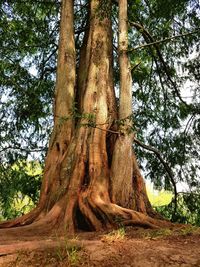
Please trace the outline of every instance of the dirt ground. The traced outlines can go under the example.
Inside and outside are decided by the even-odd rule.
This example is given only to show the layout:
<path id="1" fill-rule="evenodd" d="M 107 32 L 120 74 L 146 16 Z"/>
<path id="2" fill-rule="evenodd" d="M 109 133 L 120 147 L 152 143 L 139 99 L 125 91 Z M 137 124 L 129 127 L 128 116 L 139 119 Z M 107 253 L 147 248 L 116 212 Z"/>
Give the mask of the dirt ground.
<path id="1" fill-rule="evenodd" d="M 12 242 L 4 240 L 0 242 L 0 266 L 3 267 L 65 267 L 70 266 L 105 267 L 154 267 L 177 266 L 186 267 L 193 266 L 200 267 L 200 229 L 193 227 L 184 227 L 174 230 L 165 229 L 161 230 L 151 230 L 136 228 L 122 228 L 110 232 L 92 233 L 79 233 L 72 238 L 55 236 L 50 238 L 42 238 L 38 241 L 33 238 L 28 240 L 16 240 Z"/>

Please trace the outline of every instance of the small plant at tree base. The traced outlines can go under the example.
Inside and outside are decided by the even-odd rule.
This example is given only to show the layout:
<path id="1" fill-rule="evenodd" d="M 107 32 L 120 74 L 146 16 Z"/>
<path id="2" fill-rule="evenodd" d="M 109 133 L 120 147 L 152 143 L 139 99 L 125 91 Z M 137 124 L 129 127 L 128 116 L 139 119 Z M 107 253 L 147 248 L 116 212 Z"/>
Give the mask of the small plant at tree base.
<path id="1" fill-rule="evenodd" d="M 111 232 L 103 236 L 102 240 L 108 242 L 113 242 L 118 240 L 122 240 L 125 239 L 125 235 L 126 235 L 125 229 L 124 227 L 120 227 L 119 229 L 111 231 Z"/>
<path id="2" fill-rule="evenodd" d="M 60 245 L 56 250 L 56 255 L 59 260 L 62 261 L 67 258 L 70 265 L 71 266 L 72 266 L 76 265 L 79 261 L 79 257 L 78 253 L 80 249 L 80 247 L 75 245 L 64 244 L 60 244 Z"/>
<path id="3" fill-rule="evenodd" d="M 67 250 L 67 252 L 68 260 L 71 266 L 72 266 L 76 265 L 79 261 L 79 257 L 78 252 L 80 248 L 79 248 L 76 246 L 72 246 L 71 248 Z"/>
<path id="4" fill-rule="evenodd" d="M 65 260 L 67 257 L 68 263 L 69 261 L 70 266 L 74 266 L 79 262 L 79 258 L 78 251 L 80 251 L 81 247 L 76 244 L 73 244 L 73 242 L 77 241 L 78 237 L 76 236 L 73 238 L 69 240 L 66 236 L 66 234 L 64 238 L 58 236 L 56 232 L 56 239 L 59 240 L 59 244 L 57 248 L 56 249 L 56 254 L 57 258 L 61 261 Z"/>

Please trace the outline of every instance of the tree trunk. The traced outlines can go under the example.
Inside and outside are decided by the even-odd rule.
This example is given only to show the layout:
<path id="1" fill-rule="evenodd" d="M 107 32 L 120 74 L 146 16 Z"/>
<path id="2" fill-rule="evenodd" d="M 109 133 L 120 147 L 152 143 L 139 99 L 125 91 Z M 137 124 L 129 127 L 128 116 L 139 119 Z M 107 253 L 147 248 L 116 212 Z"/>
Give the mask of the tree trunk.
<path id="1" fill-rule="evenodd" d="M 119 3 L 119 57 L 120 79 L 120 97 L 119 118 L 122 122 L 119 128 L 120 133 L 116 141 L 112 161 L 111 175 L 112 187 L 112 200 L 118 204 L 124 207 L 134 208 L 133 185 L 132 181 L 133 175 L 132 147 L 133 141 L 133 133 L 129 132 L 131 126 L 131 122 L 130 117 L 132 113 L 132 81 L 130 65 L 129 60 L 127 53 L 128 47 L 128 29 L 127 6 L 127 0 L 120 0 Z"/>
<path id="2" fill-rule="evenodd" d="M 121 225 L 140 225 L 146 227 L 158 227 L 165 223 L 154 218 L 155 214 L 148 200 L 143 179 L 140 173 L 132 147 L 133 135 L 129 130 L 131 126 L 131 122 L 129 118 L 132 113 L 132 97 L 131 88 L 132 84 L 129 60 L 126 51 L 128 46 L 127 31 L 127 0 L 119 0 L 119 53 L 120 75 L 120 106 L 118 114 L 116 105 L 113 78 L 112 34 L 111 15 L 111 0 L 107 0 L 103 5 L 101 0 L 90 0 L 90 7 L 88 29 L 85 35 L 80 55 L 79 69 L 76 76 L 75 69 L 75 51 L 73 23 L 73 0 L 63 0 L 62 4 L 58 61 L 55 101 L 54 120 L 54 127 L 49 146 L 41 191 L 40 200 L 37 207 L 30 213 L 13 221 L 2 223 L 0 227 L 5 227 L 29 225 L 23 229 L 27 231 L 32 227 L 40 234 L 44 231 L 50 231 L 54 229 L 66 230 L 72 232 L 78 229 L 87 230 L 97 230 L 114 227 Z M 78 100 L 78 109 L 73 110 L 74 99 Z M 117 127 L 116 119 L 124 124 Z"/>

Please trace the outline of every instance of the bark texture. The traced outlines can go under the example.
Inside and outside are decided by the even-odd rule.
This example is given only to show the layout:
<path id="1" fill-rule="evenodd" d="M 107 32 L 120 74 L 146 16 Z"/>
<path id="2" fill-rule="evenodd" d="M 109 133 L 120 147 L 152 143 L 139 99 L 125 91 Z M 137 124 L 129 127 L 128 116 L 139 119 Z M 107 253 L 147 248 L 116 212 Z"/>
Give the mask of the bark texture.
<path id="1" fill-rule="evenodd" d="M 54 230 L 65 230 L 72 232 L 78 229 L 85 230 L 97 230 L 125 225 L 139 225 L 145 227 L 158 227 L 169 223 L 155 219 L 156 215 L 148 201 L 144 181 L 140 173 L 132 147 L 133 135 L 130 131 L 131 123 L 129 118 L 132 112 L 132 95 L 131 91 L 132 83 L 129 60 L 126 52 L 128 45 L 127 30 L 127 0 L 119 0 L 119 54 L 120 76 L 120 102 L 119 113 L 117 109 L 113 81 L 112 31 L 111 18 L 111 1 L 91 0 L 88 23 L 80 54 L 78 73 L 76 75 L 73 10 L 73 0 L 63 0 L 62 4 L 58 61 L 55 99 L 54 126 L 46 161 L 40 199 L 37 207 L 29 214 L 12 221 L 0 224 L 1 228 L 27 225 L 22 230 L 28 232 L 30 228 L 36 230 L 37 234 Z M 74 98 L 78 101 L 79 116 L 73 113 Z M 116 119 L 123 121 L 123 125 L 116 125 Z M 17 229 L 12 229 L 13 234 Z"/>

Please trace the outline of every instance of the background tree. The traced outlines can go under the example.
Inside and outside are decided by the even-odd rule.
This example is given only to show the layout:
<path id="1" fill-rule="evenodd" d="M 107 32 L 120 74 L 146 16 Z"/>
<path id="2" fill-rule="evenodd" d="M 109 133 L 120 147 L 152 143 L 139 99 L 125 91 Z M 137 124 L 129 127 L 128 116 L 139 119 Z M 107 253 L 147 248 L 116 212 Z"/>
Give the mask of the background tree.
<path id="1" fill-rule="evenodd" d="M 192 128 L 193 122 L 198 131 L 198 98 L 194 99 L 194 103 L 184 103 L 178 86 L 179 80 L 175 79 L 176 83 L 172 79 L 175 74 L 175 70 L 170 63 L 171 58 L 175 61 L 184 56 L 189 49 L 196 48 L 197 34 L 184 36 L 184 42 L 182 45 L 178 39 L 169 45 L 164 42 L 156 46 L 148 46 L 144 49 L 138 49 L 130 53 L 131 64 L 133 65 L 135 90 L 134 98 L 135 100 L 135 108 L 134 131 L 137 131 L 137 138 L 157 147 L 162 153 L 173 169 L 175 174 L 183 171 L 183 165 L 194 180 L 188 179 L 190 183 L 194 182 L 197 187 L 196 177 L 193 172 L 198 169 L 190 166 L 197 164 L 196 160 L 191 163 L 190 156 L 184 157 L 186 146 L 190 152 L 195 139 L 199 145 L 196 133 Z M 199 7 L 197 3 L 180 1 L 179 5 L 168 5 L 163 8 L 164 4 L 158 1 L 145 3 L 139 1 L 135 4 L 130 3 L 129 8 L 130 12 L 129 16 L 130 24 L 134 29 L 130 28 L 131 44 L 137 46 L 137 42 L 141 42 L 142 38 L 148 43 L 154 42 L 154 38 L 161 36 L 165 38 L 174 34 L 179 34 L 181 29 L 183 32 L 193 31 L 193 27 L 198 28 L 198 12 L 196 12 Z M 45 2 L 37 3 L 36 6 L 29 3 L 25 5 L 20 3 L 5 2 L 3 5 L 4 20 L 9 22 L 8 15 L 10 14 L 12 25 L 16 13 L 16 22 L 20 16 L 30 18 L 25 15 L 27 10 L 39 11 L 39 26 L 43 22 L 47 22 L 48 27 L 56 27 L 57 12 L 57 7 L 54 2 L 49 1 L 50 11 L 45 7 Z M 77 61 L 85 61 L 88 33 L 87 15 L 88 2 L 80 4 L 75 2 L 75 31 L 77 39 L 75 41 L 77 56 Z M 77 106 L 71 103 L 70 111 L 69 109 L 66 114 L 55 115 L 55 125 L 66 127 L 71 119 L 75 117 L 75 127 L 79 119 L 84 120 L 81 124 L 89 127 L 88 131 L 91 131 L 91 127 L 96 127 L 105 128 L 97 125 L 96 118 L 90 110 L 85 111 L 83 108 L 81 90 L 77 90 L 79 93 L 77 101 L 80 104 Z M 9 117 L 17 118 L 19 125 L 23 125 L 35 130 L 32 135 L 23 129 L 16 133 L 9 128 L 18 124 L 8 124 L 9 120 L 3 120 L 6 124 L 8 129 L 7 133 L 12 133 L 14 141 L 20 133 L 17 143 L 21 142 L 20 136 L 30 136 L 31 143 L 38 138 L 42 137 L 41 132 L 44 128 L 40 126 L 40 132 L 35 128 L 30 115 L 25 119 L 20 115 L 13 112 L 14 105 L 8 101 L 3 102 L 5 110 L 11 110 Z M 169 180 L 164 169 L 160 168 L 155 168 L 157 161 L 154 156 L 145 153 L 149 162 L 145 167 L 152 179 L 159 185 L 164 184 L 169 188 Z M 47 63 L 39 66 L 37 75 L 34 78 L 29 71 L 24 71 L 37 81 L 40 79 L 45 81 L 46 86 L 40 86 L 50 92 L 48 83 L 53 76 L 48 75 L 46 80 L 39 76 L 40 69 L 47 73 L 55 69 L 52 65 L 44 71 L 49 61 L 55 56 L 56 47 L 54 52 L 51 56 L 50 50 L 46 53 Z M 22 149 L 17 145 L 11 146 L 7 143 L 12 139 L 7 137 L 7 141 L 4 137 L 2 143 L 3 147 L 2 152 L 8 154 L 12 158 L 14 154 L 13 151 L 20 151 L 23 156 L 27 157 L 27 151 Z M 121 123 L 126 124 L 126 121 L 118 120 L 113 114 L 113 118 L 109 125 L 113 122 L 114 131 L 118 132 L 118 128 L 122 127 Z M 26 98 L 32 101 L 27 95 L 31 92 L 36 92 L 35 94 L 38 99 L 44 99 L 44 91 L 40 96 L 36 90 L 37 86 L 33 86 L 34 90 L 27 86 Z M 86 83 L 80 63 L 77 85 Z M 114 6 L 112 11 L 113 17 L 113 28 L 116 28 L 116 7 Z M 108 142 L 111 153 L 108 157 L 110 162 L 112 155 L 113 144 L 114 140 Z M 116 64 L 115 75 L 116 87 L 118 83 L 118 68 Z M 118 135 L 107 131 L 107 135 L 110 139 L 114 138 Z M 9 79 L 5 77 L 3 86 L 1 87 L 5 95 L 5 86 Z M 35 125 L 38 126 L 38 122 L 37 118 L 42 118 L 40 113 L 35 116 Z M 44 50 L 37 49 L 36 51 L 39 61 L 42 57 L 38 55 Z M 13 92 L 15 92 L 15 86 L 6 85 Z M 19 53 L 23 57 L 19 65 L 22 66 L 22 62 L 26 53 Z M 195 70 L 192 71 L 191 65 L 187 63 L 189 69 L 195 76 Z M 181 124 L 187 126 L 185 131 L 179 127 Z M 9 72 L 14 65 L 14 63 L 7 66 Z M 82 50 L 79 52 L 81 40 L 83 40 Z M 24 94 L 26 91 L 21 88 L 18 91 Z M 19 109 L 26 107 L 26 103 L 23 105 L 19 105 Z M 98 18 L 105 15 L 99 11 Z M 85 38 L 81 37 L 84 31 L 86 31 Z M 52 31 L 52 36 L 56 36 L 56 31 Z M 194 89 L 194 93 L 198 95 L 198 89 Z M 198 151 L 196 154 L 196 159 L 199 159 Z M 14 54 L 14 62 L 18 59 Z M 25 66 L 24 70 L 29 70 L 28 66 Z M 14 99 L 18 95 L 12 93 Z M 27 106 L 28 108 L 33 104 L 30 102 Z M 184 139 L 184 148 L 179 144 L 182 144 Z M 11 72 L 10 77 L 16 74 Z M 41 45 L 39 38 L 38 47 Z M 22 77 L 28 78 L 23 73 Z M 116 113 L 117 108 L 115 108 L 113 113 Z M 185 122 L 188 118 L 189 125 Z M 162 179 L 156 179 L 154 178 L 165 177 Z M 187 25 L 185 30 L 183 24 Z M 191 113 L 193 119 L 189 118 Z M 5 67 L 2 72 L 5 74 Z M 45 113 L 44 116 L 48 115 L 50 113 Z M 48 17 L 43 15 L 48 13 Z M 10 38 L 8 40 L 18 40 Z M 3 57 L 3 62 L 7 62 Z M 193 148 L 195 152 L 197 146 Z M 6 48 L 11 50 L 10 46 Z M 40 106 L 43 109 L 45 105 Z M 26 85 L 23 81 L 21 84 Z M 51 19 L 52 23 L 48 23 Z M 116 36 L 114 33 L 114 41 Z M 52 40 L 43 38 L 44 40 Z M 46 101 L 48 109 L 49 105 Z M 35 142 L 37 146 L 38 141 Z"/>

